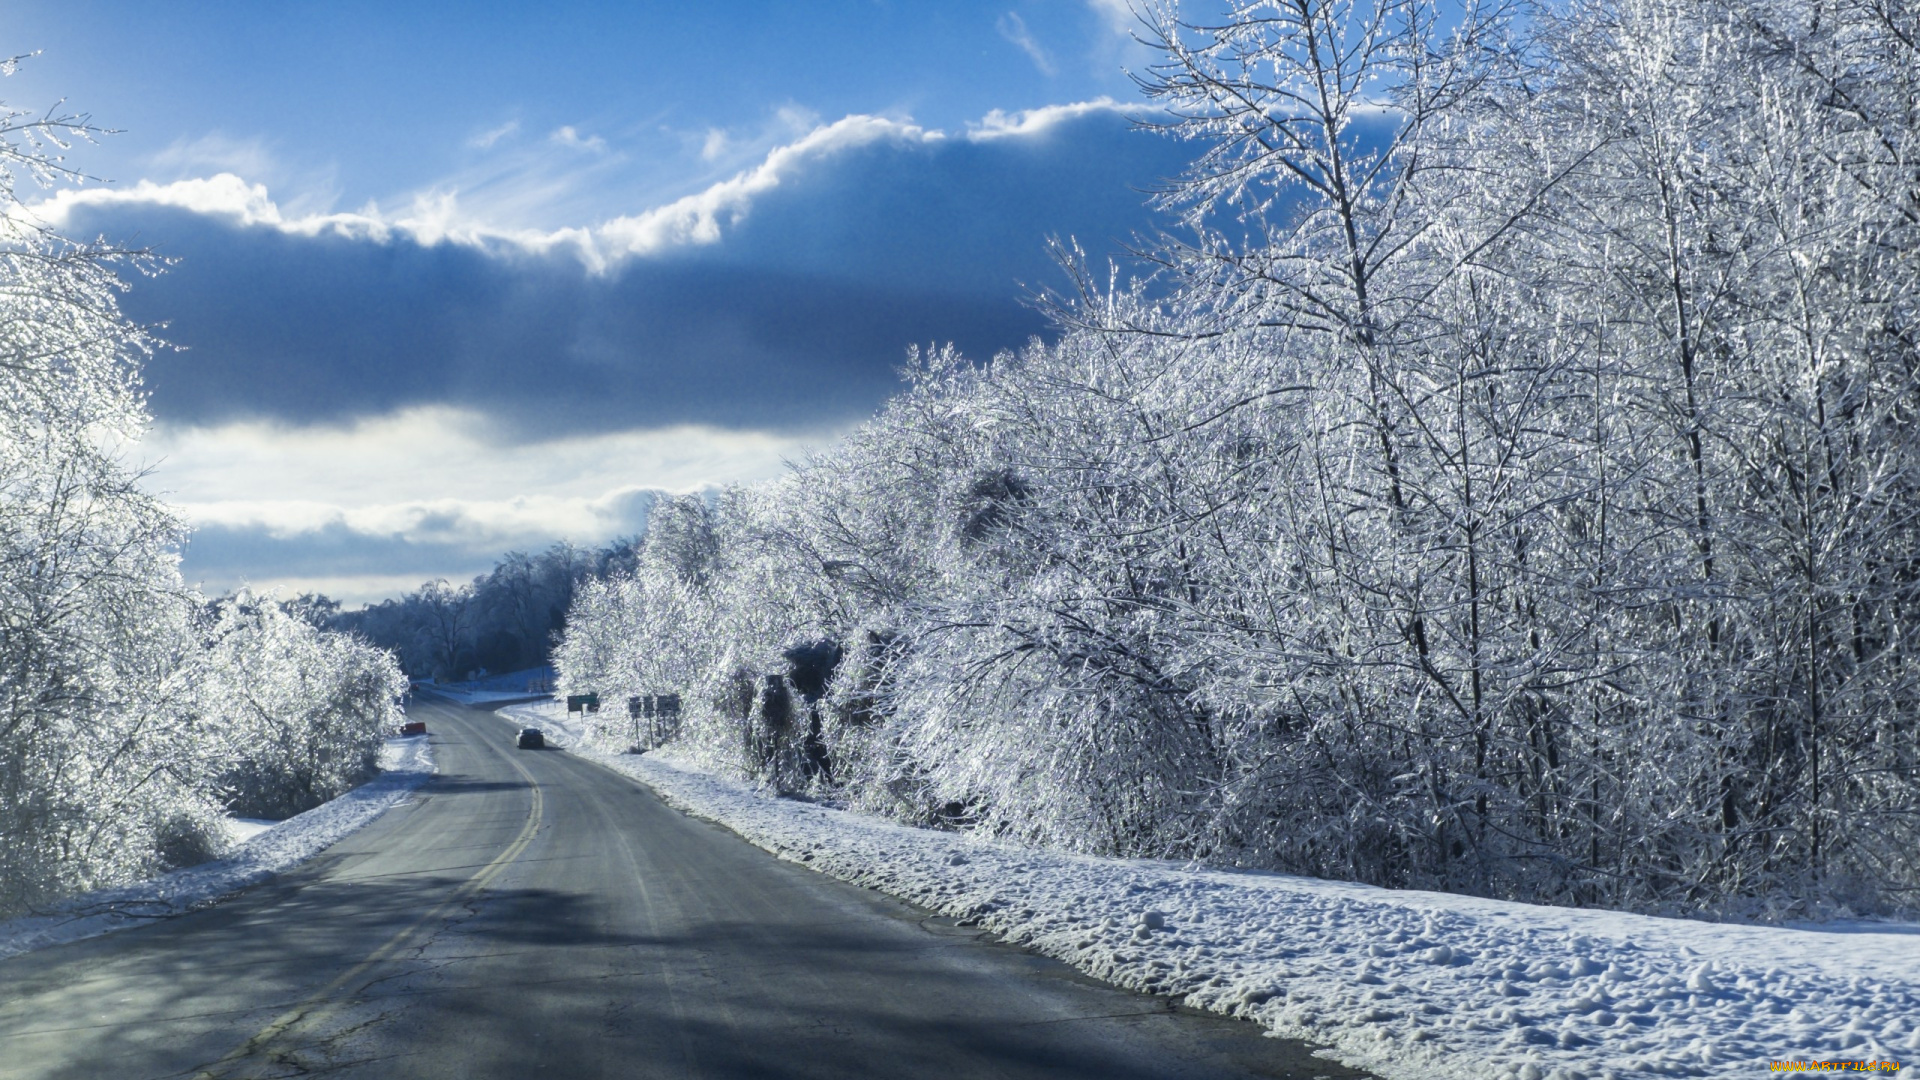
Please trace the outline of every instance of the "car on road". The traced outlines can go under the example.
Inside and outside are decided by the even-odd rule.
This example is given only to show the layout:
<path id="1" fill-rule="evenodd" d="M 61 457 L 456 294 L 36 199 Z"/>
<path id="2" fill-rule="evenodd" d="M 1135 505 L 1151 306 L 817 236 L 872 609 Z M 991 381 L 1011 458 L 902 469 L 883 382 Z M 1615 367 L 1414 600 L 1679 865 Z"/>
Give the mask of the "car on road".
<path id="1" fill-rule="evenodd" d="M 543 749 L 545 745 L 543 732 L 539 728 L 527 727 L 519 731 L 517 741 L 517 748 L 524 749 Z"/>

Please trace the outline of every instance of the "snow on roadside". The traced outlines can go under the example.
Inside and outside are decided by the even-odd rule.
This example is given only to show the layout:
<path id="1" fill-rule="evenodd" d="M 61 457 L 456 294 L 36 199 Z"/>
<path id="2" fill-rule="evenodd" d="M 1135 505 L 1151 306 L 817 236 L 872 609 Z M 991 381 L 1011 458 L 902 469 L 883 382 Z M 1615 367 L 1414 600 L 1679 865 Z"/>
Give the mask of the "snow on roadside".
<path id="1" fill-rule="evenodd" d="M 512 722 L 515 727 L 538 727 L 549 746 L 571 749 L 584 745 L 585 730 L 583 714 L 567 714 L 563 702 L 551 699 L 512 705 L 497 710 L 497 715 Z"/>
<path id="2" fill-rule="evenodd" d="M 231 844 L 240 844 L 280 824 L 280 822 L 271 820 L 228 816 L 221 822 Z"/>
<path id="3" fill-rule="evenodd" d="M 48 914 L 21 917 L 0 923 L 0 959 L 57 944 L 75 941 L 199 908 L 261 882 L 316 855 L 403 800 L 436 772 L 427 737 L 389 738 L 381 750 L 380 776 L 332 801 L 259 831 L 221 859 L 172 872 L 146 882 L 90 893 L 65 901 Z"/>
<path id="4" fill-rule="evenodd" d="M 1006 938 L 1120 986 L 1179 997 L 1189 1005 L 1258 1021 L 1274 1034 L 1324 1045 L 1326 1056 L 1389 1078 L 1587 1078 L 1764 1072 L 1772 1060 L 1871 1060 L 1906 1064 L 1901 1076 L 1920 1075 L 1911 1063 L 1920 1052 L 1920 925 L 1867 923 L 1810 928 L 1743 926 L 1519 904 L 1428 892 L 1404 892 L 1269 873 L 1195 869 L 1169 862 L 1077 857 L 898 825 L 797 800 L 775 798 L 652 755 L 609 754 L 576 747 L 575 752 L 638 779 L 686 812 L 718 822 L 780 857 L 990 928 Z M 541 726 L 561 745 L 578 742 L 577 725 L 536 704 L 501 710 L 511 724 Z"/>

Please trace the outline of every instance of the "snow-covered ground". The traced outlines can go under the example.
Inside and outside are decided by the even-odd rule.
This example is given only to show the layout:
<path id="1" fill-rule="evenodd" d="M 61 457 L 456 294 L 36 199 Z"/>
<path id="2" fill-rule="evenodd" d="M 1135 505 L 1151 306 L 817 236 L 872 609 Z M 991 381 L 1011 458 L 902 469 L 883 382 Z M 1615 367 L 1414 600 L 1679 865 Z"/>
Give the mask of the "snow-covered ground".
<path id="1" fill-rule="evenodd" d="M 1427 892 L 1404 892 L 1276 874 L 1198 869 L 1168 862 L 1077 857 L 902 826 L 805 802 L 773 797 L 653 755 L 606 754 L 578 747 L 579 725 L 550 703 L 504 708 L 503 720 L 544 728 L 552 741 L 632 776 L 691 814 L 719 822 L 774 854 L 943 913 L 972 919 L 1014 941 L 1118 985 L 1182 998 L 1189 1005 L 1256 1020 L 1275 1034 L 1323 1044 L 1327 1056 L 1392 1079 L 1755 1075 L 1779 1060 L 1866 1060 L 1903 1063 L 1903 1077 L 1920 1071 L 1920 925 L 1860 923 L 1794 928 L 1718 924 L 1502 902 Z"/>
<path id="2" fill-rule="evenodd" d="M 503 719 L 509 720 L 516 728 L 529 726 L 541 729 L 549 745 L 561 748 L 576 749 L 582 744 L 584 733 L 584 717 L 580 714 L 568 714 L 563 701 L 550 699 L 513 705 L 499 709 L 497 714 Z"/>
<path id="3" fill-rule="evenodd" d="M 223 859 L 175 871 L 147 882 L 85 894 L 62 903 L 50 913 L 0 922 L 0 958 L 90 937 L 202 907 L 289 869 L 329 847 L 405 798 L 436 771 L 427 737 L 388 738 L 381 754 L 381 774 L 370 782 L 312 810 L 277 823 L 229 819 L 230 834 L 251 834 Z"/>
<path id="4" fill-rule="evenodd" d="M 282 823 L 269 819 L 260 819 L 228 816 L 222 823 L 231 844 L 243 843 Z"/>

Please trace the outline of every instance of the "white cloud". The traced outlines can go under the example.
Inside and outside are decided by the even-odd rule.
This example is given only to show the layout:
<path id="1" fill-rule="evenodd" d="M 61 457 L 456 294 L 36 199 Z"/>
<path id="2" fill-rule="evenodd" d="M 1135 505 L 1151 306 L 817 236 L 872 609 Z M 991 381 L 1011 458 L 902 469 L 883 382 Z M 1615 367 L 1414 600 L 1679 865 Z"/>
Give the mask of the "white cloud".
<path id="1" fill-rule="evenodd" d="M 1107 23 L 1110 29 L 1117 33 L 1130 35 L 1141 28 L 1139 19 L 1135 12 L 1136 0 L 1086 0 L 1088 6 Z"/>
<path id="2" fill-rule="evenodd" d="M 309 164 L 295 170 L 279 159 L 266 140 L 258 137 L 238 139 L 217 131 L 194 138 L 179 138 L 165 148 L 146 157 L 143 162 L 147 181 L 189 180 L 220 175 L 244 176 L 251 184 L 267 185 L 280 192 L 280 211 L 295 216 L 327 213 L 339 198 L 338 166 L 334 163 Z"/>
<path id="3" fill-rule="evenodd" d="M 279 174 L 279 165 L 261 138 L 235 139 L 218 131 L 193 139 L 180 138 L 147 159 L 146 166 L 155 172 L 182 175 L 194 173 L 221 172 L 247 175 L 267 181 Z"/>
<path id="4" fill-rule="evenodd" d="M 932 141 L 945 135 L 903 122 L 873 116 L 855 115 L 813 130 L 796 141 L 772 150 L 761 164 L 697 193 L 637 215 L 613 219 L 595 230 L 612 255 L 642 255 L 668 248 L 715 243 L 721 238 L 723 226 L 745 218 L 755 197 L 780 186 L 783 177 L 797 170 L 812 159 L 883 140 Z"/>
<path id="5" fill-rule="evenodd" d="M 297 427 L 255 422 L 205 427 L 157 426 L 139 448 L 151 465 L 146 484 L 172 501 L 192 525 L 256 531 L 295 544 L 331 532 L 478 553 L 482 564 L 506 549 L 541 549 L 559 538 L 594 545 L 638 531 L 649 491 L 684 492 L 775 477 L 808 447 L 837 439 L 837 429 L 799 438 L 688 425 L 511 445 L 488 440 L 486 418 L 463 410 L 433 406 L 369 419 L 344 428 Z M 292 575 L 250 582 L 289 593 L 320 591 L 355 603 L 415 588 L 428 574 L 374 574 L 324 577 Z M 202 583 L 218 591 L 241 583 L 224 579 Z M 476 570 L 448 565 L 442 572 L 456 577 Z"/>
<path id="6" fill-rule="evenodd" d="M 144 179 L 131 187 L 65 189 L 25 211 L 59 228 L 70 214 L 89 206 L 126 203 L 165 205 L 301 235 L 335 234 L 387 243 L 398 232 L 424 244 L 455 243 L 490 249 L 504 246 L 542 253 L 558 248 L 571 250 L 592 270 L 602 272 L 624 259 L 719 242 L 727 227 L 745 218 L 756 199 L 821 159 L 878 142 L 931 143 L 954 137 L 940 130 L 920 127 L 909 120 L 870 115 L 851 115 L 824 126 L 802 108 L 786 107 L 777 114 L 778 123 L 802 134 L 772 148 L 758 164 L 674 201 L 594 225 L 541 230 L 500 226 L 469 210 L 460 185 L 444 185 L 413 193 L 404 210 L 388 212 L 372 201 L 355 212 L 289 213 L 271 197 L 267 186 L 230 171 L 163 184 Z M 1119 111 L 1117 103 L 1105 99 L 1046 107 L 1009 114 L 994 110 L 959 136 L 977 140 L 1040 135 L 1055 124 L 1096 111 Z M 556 197 L 584 174 L 558 174 L 536 184 L 517 183 L 512 201 L 533 204 Z M 600 136 L 584 137 L 570 125 L 554 131 L 551 140 L 595 152 L 606 148 Z M 485 187 L 493 178 L 483 173 L 470 178 L 474 186 Z M 710 134 L 702 150 L 720 147 Z M 503 208 L 497 196 L 490 207 Z"/>
<path id="7" fill-rule="evenodd" d="M 549 140 L 559 145 L 596 153 L 603 153 L 608 149 L 605 140 L 599 136 L 582 136 L 571 124 L 557 129 L 549 135 Z"/>
<path id="8" fill-rule="evenodd" d="M 642 523 L 631 511 L 635 494 L 655 489 L 640 487 L 610 489 L 597 496 L 562 496 L 542 493 L 493 499 L 426 499 L 352 506 L 308 500 L 223 500 L 181 504 L 180 508 L 194 524 L 258 529 L 278 539 L 288 539 L 338 526 L 369 536 L 398 538 L 413 543 L 449 544 L 498 552 L 514 547 L 539 546 L 563 536 L 596 543 L 633 531 Z"/>
<path id="9" fill-rule="evenodd" d="M 661 133 L 672 137 L 708 167 L 733 171 L 762 158 L 771 151 L 801 138 L 823 125 L 817 113 L 793 103 L 787 103 L 780 106 L 756 124 L 731 127 L 710 127 L 688 131 L 661 125 Z M 707 173 L 709 183 L 719 174 Z"/>
<path id="10" fill-rule="evenodd" d="M 74 210 L 88 206 L 117 203 L 143 203 L 176 207 L 211 216 L 228 217 L 240 224 L 285 227 L 289 224 L 269 195 L 265 184 L 247 182 L 237 175 L 223 172 L 210 177 L 158 184 L 150 180 L 141 180 L 132 187 L 65 189 L 24 211 L 59 227 Z"/>
<path id="11" fill-rule="evenodd" d="M 1056 74 L 1056 69 L 1050 56 L 1030 31 L 1021 16 L 1014 12 L 1007 12 L 996 21 L 996 28 L 1001 36 L 1025 52 L 1043 74 L 1050 76 Z"/>
<path id="12" fill-rule="evenodd" d="M 776 121 L 785 128 L 790 135 L 802 135 L 820 126 L 820 119 L 818 114 L 812 110 L 789 102 L 781 106 L 776 112 Z"/>
<path id="13" fill-rule="evenodd" d="M 1150 43 L 1158 34 L 1154 28 L 1170 5 L 1164 0 L 1086 0 L 1086 6 L 1099 25 L 1088 42 L 1085 59 L 1091 66 L 1088 73 L 1110 74 L 1118 71 L 1140 71 L 1164 59 Z"/>
<path id="14" fill-rule="evenodd" d="M 470 146 L 481 149 L 486 149 L 490 148 L 502 139 L 513 134 L 518 131 L 520 124 L 518 120 L 510 120 L 500 126 L 490 129 L 473 137 L 469 141 Z"/>
<path id="15" fill-rule="evenodd" d="M 251 183 L 230 172 L 160 185 L 146 179 L 128 188 L 64 189 L 38 204 L 13 210 L 61 228 L 72 214 L 88 207 L 127 203 L 170 206 L 213 217 L 224 217 L 238 225 L 271 227 L 297 235 L 333 234 L 385 243 L 400 231 L 425 245 L 452 241 L 482 248 L 508 243 L 535 252 L 568 245 L 579 249 L 583 261 L 596 265 L 590 234 L 584 229 L 533 230 L 496 228 L 461 214 L 456 191 L 431 190 L 415 194 L 406 211 L 390 215 L 372 201 L 357 211 L 301 214 L 284 212 L 261 183 Z"/>
<path id="16" fill-rule="evenodd" d="M 968 137 L 977 141 L 985 141 L 997 138 L 1040 135 L 1057 125 L 1091 113 L 1121 111 L 1121 106 L 1111 99 L 1104 97 L 1092 101 L 1048 106 L 1008 113 L 994 109 L 969 129 Z"/>
<path id="17" fill-rule="evenodd" d="M 569 436 L 513 445 L 493 437 L 485 416 L 452 407 L 422 407 L 337 427 L 291 427 L 256 421 L 211 427 L 157 426 L 141 445 L 155 462 L 151 481 L 198 522 L 276 524 L 295 529 L 320 527 L 337 511 L 369 526 L 396 527 L 416 507 L 474 504 L 479 521 L 533 521 L 514 508 L 528 498 L 521 492 L 541 492 L 538 498 L 581 507 L 631 486 L 683 491 L 779 475 L 782 459 L 836 435 L 831 431 L 807 438 L 693 426 Z M 283 500 L 289 490 L 301 493 L 301 503 Z"/>
<path id="18" fill-rule="evenodd" d="M 807 446 L 833 440 L 838 432 L 796 437 L 686 425 L 661 429 L 560 437 L 540 443 L 506 444 L 481 437 L 490 425 L 479 414 L 448 407 L 428 407 L 372 418 L 344 427 L 296 427 L 255 421 L 207 427 L 157 426 L 140 446 L 153 463 L 148 480 L 196 524 L 263 527 L 283 537 L 342 524 L 360 532 L 436 541 L 442 521 L 464 521 L 462 540 L 517 543 L 532 535 L 602 540 L 622 532 L 625 500 L 636 489 L 686 491 L 772 477 Z"/>

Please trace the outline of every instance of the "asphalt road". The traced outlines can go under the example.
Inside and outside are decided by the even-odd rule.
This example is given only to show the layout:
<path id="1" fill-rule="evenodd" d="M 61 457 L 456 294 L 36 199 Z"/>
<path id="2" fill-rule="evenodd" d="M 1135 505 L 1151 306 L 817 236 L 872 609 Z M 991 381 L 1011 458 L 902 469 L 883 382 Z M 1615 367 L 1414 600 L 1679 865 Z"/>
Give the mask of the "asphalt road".
<path id="1" fill-rule="evenodd" d="M 487 713 L 417 701 L 412 715 L 429 723 L 441 774 L 415 797 L 294 872 L 222 904 L 189 915 L 0 962 L 0 1078 L 99 1078 L 342 1076 L 375 1078 L 676 1077 L 1097 1077 L 1103 1078 L 1358 1076 L 1241 1022 L 1193 1014 L 1164 1000 L 1120 991 L 908 905 L 773 858 L 719 827 L 679 815 L 632 781 L 560 751 L 515 751 L 510 725 Z"/>

